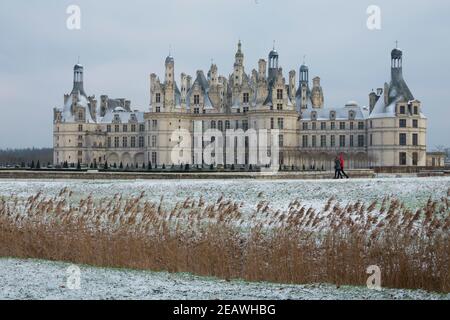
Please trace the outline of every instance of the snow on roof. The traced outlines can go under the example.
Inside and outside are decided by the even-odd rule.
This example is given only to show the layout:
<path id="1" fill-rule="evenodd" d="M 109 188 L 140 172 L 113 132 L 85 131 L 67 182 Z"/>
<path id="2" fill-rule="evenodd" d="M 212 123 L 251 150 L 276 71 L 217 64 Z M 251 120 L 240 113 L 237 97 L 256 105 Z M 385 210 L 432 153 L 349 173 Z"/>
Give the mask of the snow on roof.
<path id="1" fill-rule="evenodd" d="M 334 108 L 322 108 L 318 109 L 310 107 L 306 109 L 302 110 L 302 120 L 311 120 L 312 112 L 316 112 L 317 118 L 318 121 L 323 120 L 321 121 L 330 120 L 331 112 L 335 112 L 335 120 L 350 120 L 350 111 L 354 111 L 354 120 L 364 120 L 368 118 L 369 112 L 367 107 L 354 106 L 351 107 L 347 106 L 346 107 Z"/>

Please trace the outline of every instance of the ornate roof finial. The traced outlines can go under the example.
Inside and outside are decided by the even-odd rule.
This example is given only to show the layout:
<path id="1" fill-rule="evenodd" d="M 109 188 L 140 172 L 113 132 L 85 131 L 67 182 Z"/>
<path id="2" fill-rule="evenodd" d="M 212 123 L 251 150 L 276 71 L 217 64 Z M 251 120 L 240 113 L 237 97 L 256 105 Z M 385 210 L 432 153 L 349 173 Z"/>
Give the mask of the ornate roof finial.
<path id="1" fill-rule="evenodd" d="M 303 55 L 303 65 L 307 64 L 305 63 L 306 59 L 306 55 Z"/>
<path id="2" fill-rule="evenodd" d="M 169 45 L 169 56 L 171 56 L 172 49 L 172 45 L 170 43 Z"/>
<path id="3" fill-rule="evenodd" d="M 395 41 L 396 45 L 396 49 L 398 49 L 398 40 Z"/>
<path id="4" fill-rule="evenodd" d="M 275 48 L 276 40 L 273 40 L 273 50 L 275 50 Z"/>

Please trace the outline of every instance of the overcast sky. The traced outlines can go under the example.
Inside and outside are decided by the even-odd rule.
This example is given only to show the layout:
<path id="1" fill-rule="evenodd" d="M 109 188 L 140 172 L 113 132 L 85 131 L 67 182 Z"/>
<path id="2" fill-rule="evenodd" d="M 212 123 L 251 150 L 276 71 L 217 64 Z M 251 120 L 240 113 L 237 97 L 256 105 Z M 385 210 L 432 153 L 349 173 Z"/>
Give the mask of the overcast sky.
<path id="1" fill-rule="evenodd" d="M 114 98 L 124 97 L 132 100 L 132 105 L 147 111 L 149 102 L 149 74 L 153 72 L 164 78 L 164 61 L 171 45 L 177 77 L 183 72 L 193 75 L 199 69 L 208 70 L 212 59 L 218 66 L 220 74 L 229 75 L 232 71 L 237 42 L 242 39 L 247 73 L 257 66 L 258 59 L 267 57 L 275 39 L 285 77 L 290 69 L 298 70 L 305 54 L 311 77 L 318 76 L 322 78 L 326 107 L 343 106 L 348 100 L 355 100 L 363 105 L 368 105 L 368 93 L 390 79 L 390 53 L 397 39 L 404 54 L 404 76 L 414 96 L 423 102 L 423 110 L 428 118 L 428 148 L 432 149 L 437 145 L 450 145 L 449 70 L 450 0 L 413 1 L 399 0 L 320 0 L 310 1 L 288 0 L 129 0 L 125 1 L 87 0 L 0 0 L 0 148 L 52 146 L 52 108 L 63 105 L 63 95 L 72 89 L 72 69 L 78 58 L 85 68 L 85 90 L 90 95 L 106 94 Z M 81 7 L 81 30 L 68 30 L 66 9 L 71 3 Z M 366 25 L 368 5 L 377 4 L 381 9 L 381 30 L 369 30 Z"/>

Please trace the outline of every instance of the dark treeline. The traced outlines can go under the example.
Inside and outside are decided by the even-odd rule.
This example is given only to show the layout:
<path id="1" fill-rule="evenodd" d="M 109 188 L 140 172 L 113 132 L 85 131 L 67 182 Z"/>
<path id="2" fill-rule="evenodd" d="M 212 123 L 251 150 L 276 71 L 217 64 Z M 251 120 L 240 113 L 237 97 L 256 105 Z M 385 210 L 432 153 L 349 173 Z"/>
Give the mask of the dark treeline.
<path id="1" fill-rule="evenodd" d="M 20 165 L 24 163 L 27 165 L 33 161 L 37 164 L 38 160 L 41 164 L 46 165 L 53 162 L 53 148 L 29 148 L 27 149 L 12 149 L 0 150 L 0 165 Z"/>

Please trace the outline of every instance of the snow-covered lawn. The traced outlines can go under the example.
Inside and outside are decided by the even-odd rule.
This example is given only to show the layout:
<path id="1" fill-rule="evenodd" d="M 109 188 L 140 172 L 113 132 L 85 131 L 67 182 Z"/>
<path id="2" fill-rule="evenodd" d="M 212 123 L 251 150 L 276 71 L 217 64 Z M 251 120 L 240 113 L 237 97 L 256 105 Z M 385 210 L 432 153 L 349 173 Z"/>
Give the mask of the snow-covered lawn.
<path id="1" fill-rule="evenodd" d="M 298 199 L 305 205 L 321 209 L 328 199 L 334 195 L 343 205 L 350 201 L 362 200 L 368 202 L 389 195 L 393 195 L 412 208 L 425 203 L 430 196 L 436 199 L 446 195 L 450 185 L 450 177 L 433 177 L 429 178 L 387 178 L 344 180 L 310 180 L 306 181 L 296 180 L 275 181 L 255 180 L 153 180 L 119 181 L 104 180 L 90 181 L 70 180 L 66 181 L 56 180 L 0 180 L 0 197 L 16 194 L 20 197 L 27 197 L 43 190 L 43 196 L 55 196 L 62 188 L 67 187 L 74 192 L 73 200 L 92 194 L 94 198 L 110 197 L 118 193 L 125 195 L 138 195 L 144 190 L 146 194 L 146 199 L 157 202 L 164 196 L 164 205 L 171 207 L 178 201 L 183 201 L 189 197 L 197 199 L 202 196 L 206 202 L 215 201 L 222 195 L 227 199 L 244 203 L 244 210 L 252 210 L 260 200 L 269 201 L 272 208 L 277 209 L 286 209 L 293 200 Z"/>
<path id="2" fill-rule="evenodd" d="M 376 291 L 361 287 L 355 287 L 343 286 L 339 288 L 335 286 L 322 284 L 302 285 L 285 285 L 265 283 L 248 283 L 240 281 L 227 281 L 210 278 L 205 278 L 184 274 L 157 273 L 145 271 L 97 268 L 81 266 L 81 290 L 71 290 L 67 288 L 67 269 L 71 264 L 36 260 L 23 260 L 2 258 L 0 262 L 0 299 L 132 299 L 148 299 L 152 300 L 173 299 L 218 299 L 222 300 L 239 299 L 259 300 L 284 299 L 300 300 L 305 299 L 444 299 L 450 299 L 450 294 L 442 295 L 422 291 L 387 289 Z"/>

